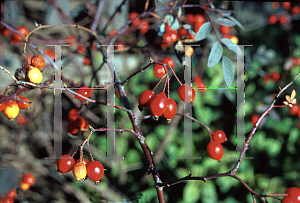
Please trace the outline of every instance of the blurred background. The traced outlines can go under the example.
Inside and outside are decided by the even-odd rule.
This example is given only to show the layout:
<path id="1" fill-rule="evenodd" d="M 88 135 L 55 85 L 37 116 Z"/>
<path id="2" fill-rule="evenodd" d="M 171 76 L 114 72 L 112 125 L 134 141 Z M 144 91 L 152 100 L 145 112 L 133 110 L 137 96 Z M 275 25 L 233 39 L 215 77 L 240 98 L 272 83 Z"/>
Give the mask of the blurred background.
<path id="1" fill-rule="evenodd" d="M 90 139 L 90 147 L 95 160 L 100 161 L 107 170 L 97 187 L 91 179 L 78 184 L 71 172 L 61 175 L 57 173 L 56 160 L 44 158 L 53 157 L 54 97 L 52 89 L 34 89 L 28 92 L 22 92 L 21 96 L 27 96 L 32 103 L 29 109 L 21 110 L 17 118 L 10 120 L 0 113 L 0 196 L 12 188 L 16 188 L 18 192 L 16 202 L 158 202 L 153 176 L 147 175 L 148 163 L 136 138 L 133 134 L 116 132 L 116 153 L 121 159 L 110 160 L 105 157 L 107 144 L 106 133 L 95 132 Z M 221 162 L 212 159 L 207 155 L 206 147 L 210 140 L 208 131 L 194 121 L 192 125 L 193 137 L 193 156 L 202 159 L 175 159 L 184 155 L 184 120 L 182 116 L 175 116 L 169 125 L 162 116 L 157 122 L 150 118 L 139 120 L 141 129 L 152 152 L 155 164 L 163 181 L 172 181 L 186 176 L 190 173 L 194 176 L 204 176 L 227 172 L 232 169 L 237 160 L 228 157 L 237 157 L 236 146 L 236 90 L 216 89 L 226 87 L 220 62 L 213 67 L 207 69 L 207 59 L 212 45 L 217 39 L 212 31 L 205 40 L 194 42 L 194 54 L 192 58 L 192 77 L 200 76 L 206 88 L 217 88 L 204 91 L 197 90 L 192 116 L 214 130 L 220 129 L 226 133 L 228 141 L 223 144 L 224 154 Z M 245 136 L 251 131 L 257 115 L 262 114 L 282 87 L 289 83 L 300 70 L 299 62 L 300 52 L 299 15 L 291 9 L 300 4 L 294 1 L 288 6 L 272 2 L 214 1 L 213 5 L 217 9 L 227 9 L 228 12 L 208 12 L 212 20 L 224 16 L 232 16 L 239 21 L 244 29 L 239 26 L 232 27 L 229 37 L 236 36 L 238 45 L 253 45 L 245 48 Z M 291 109 L 287 108 L 273 108 L 259 126 L 246 153 L 246 157 L 254 157 L 254 159 L 244 159 L 236 175 L 247 183 L 252 189 L 261 194 L 283 193 L 289 187 L 300 187 L 299 128 L 300 113 L 291 114 Z M 130 0 L 99 1 L 93 0 L 74 0 L 52 1 L 1 1 L 1 21 L 15 29 L 20 26 L 26 26 L 30 32 L 38 25 L 75 24 L 90 28 L 98 7 L 102 7 L 99 23 L 96 29 L 100 39 L 107 45 L 111 39 L 110 32 L 119 29 L 127 23 L 129 14 L 133 12 L 143 13 L 146 1 Z M 51 58 L 55 48 L 46 45 L 67 44 L 67 36 L 75 36 L 74 43 L 67 47 L 62 48 L 62 69 L 63 83 L 70 87 L 88 86 L 93 87 L 104 85 L 108 82 L 106 65 L 101 66 L 104 60 L 101 48 L 95 48 L 95 40 L 88 32 L 73 28 L 60 26 L 37 30 L 28 40 Z M 174 71 L 182 82 L 184 76 L 182 56 L 173 46 L 161 48 L 161 20 L 148 15 L 144 17 L 150 22 L 149 31 L 145 34 L 139 32 L 139 27 L 129 26 L 114 42 L 126 44 L 124 48 L 115 53 L 115 68 L 122 82 L 132 73 L 148 64 L 150 56 L 156 61 L 161 61 L 165 57 L 171 57 L 175 63 Z M 190 203 L 195 202 L 253 202 L 251 193 L 238 181 L 228 176 L 204 182 L 200 181 L 188 181 L 164 189 L 166 202 Z M 81 115 L 94 128 L 106 127 L 106 107 L 91 103 L 85 104 L 74 98 L 72 93 L 63 91 L 62 96 L 63 120 L 63 154 L 72 154 L 87 136 L 89 132 L 80 132 L 74 135 L 67 132 L 68 112 L 74 108 L 81 109 Z M 138 108 L 138 97 L 144 90 L 153 89 L 159 80 L 154 74 L 152 65 L 142 73 L 131 78 L 125 86 L 131 106 L 138 117 L 151 115 L 147 107 L 141 112 Z M 22 67 L 20 57 L 23 51 L 24 41 L 16 42 L 11 41 L 13 33 L 4 34 L 5 27 L 1 27 L 0 64 L 12 73 L 17 69 Z M 115 129 L 132 129 L 128 115 L 123 111 L 115 109 Z M 176 101 L 178 108 L 177 113 L 183 113 L 184 105 L 177 93 L 178 83 L 169 71 L 171 77 L 170 84 L 170 97 Z M 23 191 L 18 188 L 23 174 L 29 172 L 35 176 L 36 182 L 29 190 Z M 13 85 L 13 79 L 1 69 L 0 74 L 0 91 L 2 95 L 8 86 Z M 188 14 L 205 14 L 201 8 L 181 8 L 179 20 L 184 24 L 189 24 L 184 17 Z M 54 77 L 54 68 L 46 57 L 46 66 L 43 70 L 43 83 Z M 290 95 L 293 89 L 299 92 L 300 78 L 277 100 L 276 105 L 282 105 L 286 95 Z M 106 90 L 94 90 L 90 98 L 101 102 L 106 102 Z M 224 54 L 232 60 L 236 70 L 236 54 L 223 46 Z M 166 7 L 172 1 L 160 0 L 156 2 L 158 9 Z M 175 14 L 170 10 L 165 9 L 155 13 L 162 18 L 168 14 Z M 218 24 L 214 24 L 217 33 L 220 38 L 224 36 Z M 206 1 L 188 0 L 186 4 L 202 4 Z M 26 57 L 33 56 L 32 51 L 27 47 Z M 122 105 L 116 92 L 115 99 L 117 105 Z M 83 157 L 90 159 L 86 146 Z M 278 18 L 275 23 L 269 17 L 275 14 Z M 155 2 L 150 0 L 149 11 L 153 8 Z M 270 203 L 279 201 L 268 197 Z M 111 23 L 106 24 L 114 13 Z M 194 88 L 200 85 L 193 81 Z M 12 87 L 9 91 L 14 92 L 16 87 Z M 156 90 L 162 90 L 163 84 Z M 80 158 L 77 152 L 75 159 Z M 234 79 L 233 87 L 237 84 Z"/>

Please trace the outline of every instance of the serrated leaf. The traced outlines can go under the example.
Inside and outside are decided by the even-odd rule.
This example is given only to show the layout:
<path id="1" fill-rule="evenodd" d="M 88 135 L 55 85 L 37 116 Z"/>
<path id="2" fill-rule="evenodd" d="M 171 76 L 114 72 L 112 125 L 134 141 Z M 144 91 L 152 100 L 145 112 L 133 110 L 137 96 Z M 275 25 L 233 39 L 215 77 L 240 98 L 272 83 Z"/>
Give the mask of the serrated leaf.
<path id="1" fill-rule="evenodd" d="M 203 24 L 198 31 L 195 37 L 195 41 L 199 41 L 205 39 L 207 36 L 211 31 L 211 29 L 212 27 L 210 22 L 207 22 Z"/>
<path id="2" fill-rule="evenodd" d="M 236 23 L 236 25 L 244 31 L 245 29 L 241 23 L 235 18 L 231 16 L 227 16 L 227 18 L 228 18 L 232 21 Z"/>
<path id="3" fill-rule="evenodd" d="M 209 68 L 215 66 L 220 60 L 222 56 L 223 50 L 222 46 L 219 41 L 218 41 L 214 43 L 211 49 L 208 59 L 208 63 L 207 65 Z"/>
<path id="4" fill-rule="evenodd" d="M 240 55 L 242 54 L 241 49 L 237 46 L 239 45 L 234 44 L 231 40 L 226 38 L 222 38 L 221 41 L 228 49 L 234 52 L 239 55 Z"/>
<path id="5" fill-rule="evenodd" d="M 223 75 L 227 88 L 228 87 L 229 89 L 233 81 L 234 77 L 234 68 L 232 64 L 232 62 L 228 57 L 224 56 L 223 57 L 222 61 Z"/>
<path id="6" fill-rule="evenodd" d="M 216 23 L 220 25 L 229 26 L 231 27 L 236 25 L 236 23 L 228 19 L 223 18 L 219 18 L 215 20 L 215 24 Z"/>

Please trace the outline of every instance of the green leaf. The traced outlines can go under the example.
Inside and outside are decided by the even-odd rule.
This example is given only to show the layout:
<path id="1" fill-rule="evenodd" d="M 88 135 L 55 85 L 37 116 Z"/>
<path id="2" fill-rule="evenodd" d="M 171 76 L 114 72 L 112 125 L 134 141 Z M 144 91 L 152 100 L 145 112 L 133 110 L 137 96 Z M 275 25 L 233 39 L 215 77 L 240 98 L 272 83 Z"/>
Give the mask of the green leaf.
<path id="1" fill-rule="evenodd" d="M 236 25 L 244 31 L 245 29 L 241 23 L 235 18 L 231 16 L 227 16 L 227 18 L 228 18 L 232 21 L 236 23 Z"/>
<path id="2" fill-rule="evenodd" d="M 223 18 L 219 18 L 215 20 L 215 24 L 216 22 L 217 24 L 231 27 L 236 25 L 236 23 L 228 19 Z"/>
<path id="3" fill-rule="evenodd" d="M 223 72 L 223 76 L 226 84 L 229 89 L 233 81 L 234 77 L 234 68 L 231 61 L 228 57 L 224 56 L 223 57 L 222 62 Z"/>
<path id="4" fill-rule="evenodd" d="M 196 34 L 194 31 L 192 26 L 188 24 L 184 24 L 183 27 L 191 34 L 195 36 Z"/>
<path id="5" fill-rule="evenodd" d="M 223 51 L 223 49 L 219 41 L 218 41 L 214 43 L 211 49 L 208 59 L 208 63 L 207 65 L 209 68 L 214 66 L 220 61 Z"/>
<path id="6" fill-rule="evenodd" d="M 221 41 L 228 49 L 236 53 L 237 54 L 239 53 L 240 56 L 241 52 L 240 48 L 229 39 L 225 38 L 222 38 Z M 240 51 L 237 51 L 238 50 Z"/>
<path id="7" fill-rule="evenodd" d="M 208 23 L 204 23 L 200 28 L 195 37 L 195 41 L 199 41 L 205 39 L 207 36 L 211 31 L 211 29 L 212 27 L 210 22 L 206 22 Z"/>

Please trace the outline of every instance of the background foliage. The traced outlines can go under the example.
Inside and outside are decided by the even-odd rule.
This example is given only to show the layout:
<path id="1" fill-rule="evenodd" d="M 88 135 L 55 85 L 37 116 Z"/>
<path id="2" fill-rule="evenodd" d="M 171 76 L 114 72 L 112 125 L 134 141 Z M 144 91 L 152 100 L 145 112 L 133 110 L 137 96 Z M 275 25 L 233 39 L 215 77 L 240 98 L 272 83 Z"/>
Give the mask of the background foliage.
<path id="1" fill-rule="evenodd" d="M 32 172 L 36 177 L 36 184 L 28 191 L 20 194 L 15 202 L 77 202 L 124 201 L 128 199 L 137 202 L 157 202 L 157 197 L 152 177 L 146 175 L 147 163 L 140 146 L 132 134 L 116 132 L 117 155 L 125 159 L 113 160 L 105 159 L 106 143 L 106 133 L 95 133 L 90 140 L 91 148 L 96 160 L 101 161 L 107 170 L 99 186 L 94 186 L 92 181 L 88 180 L 79 185 L 71 174 L 59 176 L 56 172 L 56 163 L 44 157 L 50 157 L 53 143 L 53 90 L 37 89 L 26 94 L 33 103 L 31 109 L 20 112 L 27 117 L 28 123 L 22 127 L 16 120 L 10 121 L 0 113 L 0 155 L 1 159 L 0 178 L 0 195 L 12 187 L 17 187 L 22 172 Z M 245 28 L 244 33 L 237 29 L 236 34 L 241 45 L 254 45 L 246 49 L 245 81 L 245 130 L 247 135 L 252 128 L 251 119 L 252 114 L 261 114 L 271 102 L 274 95 L 300 71 L 299 65 L 289 70 L 284 70 L 284 64 L 294 56 L 300 57 L 300 47 L 299 16 L 292 21 L 292 29 L 288 30 L 280 24 L 269 25 L 267 19 L 271 13 L 283 13 L 283 8 L 272 9 L 269 2 L 232 2 L 214 1 L 216 8 L 224 6 L 235 11 L 234 15 Z M 197 91 L 192 115 L 213 130 L 220 129 L 226 133 L 228 140 L 224 145 L 224 156 L 220 163 L 207 156 L 206 147 L 209 141 L 209 133 L 203 128 L 193 121 L 193 156 L 202 158 L 198 160 L 175 159 L 183 156 L 183 117 L 177 115 L 168 126 L 162 117 L 158 122 L 151 119 L 140 120 L 140 125 L 154 157 L 155 162 L 163 181 L 171 181 L 184 177 L 190 172 L 195 176 L 205 176 L 229 171 L 234 165 L 237 159 L 227 159 L 236 156 L 236 98 L 234 90 L 219 90 Z M 298 117 L 289 115 L 289 108 L 275 108 L 266 117 L 254 136 L 246 155 L 255 159 L 244 159 L 237 173 L 250 187 L 261 194 L 282 193 L 289 187 L 299 187 L 300 170 Z M 252 202 L 252 197 L 248 190 L 234 178 L 224 177 L 205 182 L 199 181 L 188 181 L 165 189 L 166 202 Z M 161 49 L 157 41 L 158 21 L 146 35 L 135 32 L 121 36 L 116 40 L 132 47 L 128 52 L 116 54 L 115 65 L 122 80 L 139 68 L 148 64 L 148 57 L 152 56 L 156 60 L 168 56 L 172 57 L 176 64 L 175 71 L 183 82 L 183 66 L 177 58 L 173 48 Z M 4 1 L 1 6 L 1 19 L 14 27 L 25 25 L 31 30 L 35 28 L 35 22 L 42 24 L 59 24 L 65 22 L 47 1 Z M 93 67 L 83 65 L 82 61 L 86 53 L 82 55 L 76 52 L 76 45 L 63 49 L 62 71 L 64 76 L 80 86 L 89 84 L 92 73 L 104 59 L 98 50 L 88 49 L 93 62 Z M 206 65 L 209 51 L 216 37 L 211 33 L 206 40 L 200 42 L 200 46 L 195 48 L 192 64 L 193 76 L 200 75 L 207 87 L 225 87 L 221 62 L 208 69 Z M 149 115 L 150 111 L 146 108 L 142 113 L 138 110 L 137 98 L 142 91 L 153 88 L 159 79 L 154 77 L 153 68 L 148 68 L 145 72 L 132 78 L 125 87 L 127 91 L 129 100 L 137 116 Z M 67 114 L 70 109 L 80 106 L 80 102 L 72 98 L 72 94 L 64 93 L 62 102 L 63 108 L 63 153 L 71 153 L 87 134 L 71 137 L 66 133 Z M 22 44 L 11 44 L 10 40 L 1 36 L 0 65 L 13 72 L 21 66 L 20 59 Z M 88 19 L 84 1 L 56 1 L 76 24 L 89 27 L 90 23 Z M 118 29 L 127 22 L 129 12 L 134 11 L 142 13 L 145 1 L 127 1 L 103 35 L 104 39 L 112 29 Z M 82 115 L 94 128 L 106 126 L 105 115 L 106 107 L 89 103 L 83 108 Z M 39 31 L 31 37 L 36 41 L 43 40 L 64 39 L 69 35 L 78 35 L 75 29 L 58 27 Z M 102 30 L 104 24 L 122 1 L 105 1 L 98 32 Z M 125 112 L 116 110 L 115 119 L 115 128 L 132 129 L 131 124 Z M 178 113 L 183 112 L 183 103 L 177 94 L 178 84 L 172 77 L 170 85 L 171 97 L 178 103 Z M 276 84 L 272 81 L 266 83 L 263 79 L 264 75 L 275 71 L 281 74 L 281 78 Z M 3 72 L 0 72 L 1 84 L 1 92 L 13 81 Z M 106 67 L 97 74 L 98 84 L 105 84 Z M 93 91 L 92 98 L 105 101 L 105 91 Z M 293 88 L 299 93 L 299 78 L 285 94 L 290 94 Z M 224 46 L 224 55 L 228 56 L 234 61 L 236 56 Z M 49 64 L 42 74 L 49 78 L 53 69 Z M 200 9 L 183 9 L 183 13 L 202 13 Z M 160 0 L 158 7 L 165 7 L 169 2 Z M 35 44 L 41 49 L 46 49 L 46 43 Z M 190 0 L 186 4 L 197 4 L 200 2 Z M 98 1 L 90 1 L 91 5 L 97 7 Z M 210 12 L 211 18 L 217 18 L 216 13 Z M 122 105 L 120 100 L 116 97 L 116 105 Z M 277 103 L 282 104 L 283 96 Z M 270 203 L 276 200 L 268 199 Z"/>

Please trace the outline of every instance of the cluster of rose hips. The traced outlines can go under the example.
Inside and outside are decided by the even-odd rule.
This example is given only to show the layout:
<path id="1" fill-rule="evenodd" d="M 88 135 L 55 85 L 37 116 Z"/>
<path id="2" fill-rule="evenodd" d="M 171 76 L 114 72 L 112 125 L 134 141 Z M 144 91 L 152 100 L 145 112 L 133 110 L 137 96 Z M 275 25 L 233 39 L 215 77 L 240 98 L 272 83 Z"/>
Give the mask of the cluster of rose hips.
<path id="1" fill-rule="evenodd" d="M 27 27 L 23 26 L 19 26 L 19 27 L 15 29 L 20 32 L 23 37 L 26 37 L 28 35 L 29 31 Z M 15 33 L 13 33 L 11 37 L 11 42 L 14 43 L 21 42 L 23 40 L 21 36 L 19 34 Z M 7 28 L 5 28 L 1 26 L 0 31 L 1 29 L 1 32 L 4 37 L 8 37 L 10 34 L 10 30 Z"/>
<path id="2" fill-rule="evenodd" d="M 67 125 L 67 132 L 68 132 L 74 135 L 78 133 L 79 131 L 79 130 L 83 132 L 87 132 L 87 131 L 89 127 L 88 121 L 80 116 L 79 114 L 80 112 L 76 109 L 71 109 L 68 114 L 68 119 L 69 121 Z"/>
<path id="3" fill-rule="evenodd" d="M 220 161 L 222 161 L 221 160 L 223 156 L 223 148 L 221 144 L 228 140 L 227 139 L 226 135 L 223 131 L 219 130 L 216 130 L 212 132 L 212 140 L 207 146 L 207 152 L 209 156 L 213 159 Z"/>
<path id="4" fill-rule="evenodd" d="M 167 97 L 165 93 L 166 92 L 162 92 L 156 95 L 155 95 L 153 91 L 149 90 L 144 90 L 140 95 L 138 100 L 139 104 L 139 108 L 142 109 L 142 107 L 149 107 L 152 114 L 157 121 L 158 117 L 162 115 L 165 118 L 170 122 L 171 120 L 175 115 L 177 111 L 177 106 L 176 102 L 172 99 Z"/>
<path id="5" fill-rule="evenodd" d="M 162 116 L 168 120 L 168 124 L 171 120 L 175 115 L 177 111 L 177 106 L 176 102 L 172 99 L 166 96 L 165 92 L 160 92 L 159 94 L 155 95 L 153 91 L 149 90 L 144 90 L 140 95 L 138 100 L 139 104 L 139 108 L 142 109 L 142 107 L 149 107 L 150 110 L 155 120 L 158 120 L 158 116 Z M 182 84 L 178 89 L 178 94 L 181 100 L 185 102 L 193 102 L 195 98 L 195 90 L 188 84 Z M 188 99 L 189 98 L 190 99 L 186 100 L 186 95 Z"/>
<path id="6" fill-rule="evenodd" d="M 21 101 L 19 101 L 11 100 L 4 103 L 0 104 L 0 112 L 3 111 L 3 114 L 9 119 L 13 119 L 17 117 L 19 113 L 20 109 L 28 109 L 30 107 L 30 103 L 25 103 L 31 101 L 26 97 L 24 97 L 18 96 Z M 27 102 L 24 102 L 25 101 Z"/>
<path id="7" fill-rule="evenodd" d="M 24 80 L 33 83 L 41 83 L 43 76 L 41 70 L 42 69 L 45 67 L 45 62 L 44 58 L 40 55 L 34 55 L 36 56 L 32 56 L 30 60 L 30 63 L 24 65 L 22 69 L 17 69 L 15 72 L 15 77 L 19 80 Z"/>
<path id="8" fill-rule="evenodd" d="M 294 187 L 290 187 L 292 188 L 288 188 L 285 192 L 285 194 L 289 195 L 287 196 L 285 196 L 281 201 L 281 203 L 299 203 L 300 201 L 300 188 Z"/>
<path id="9" fill-rule="evenodd" d="M 165 31 L 162 37 L 163 41 L 163 43 L 161 45 L 162 48 L 166 48 L 170 46 L 175 42 L 178 40 L 178 35 L 177 31 L 176 31 L 173 29 L 171 27 L 168 23 L 165 23 Z"/>
<path id="10" fill-rule="evenodd" d="M 73 156 L 66 154 L 60 157 L 57 163 L 57 166 L 58 172 L 62 173 L 66 173 L 71 171 L 72 170 L 73 170 L 73 174 L 78 182 L 80 182 L 84 181 L 88 177 L 92 180 L 97 184 L 98 184 L 104 173 L 104 168 L 101 162 L 97 161 L 94 161 L 90 162 L 89 160 L 82 157 L 75 162 Z"/>
<path id="11" fill-rule="evenodd" d="M 191 25 L 192 25 L 195 32 L 196 34 L 198 31 L 201 27 L 206 21 L 204 16 L 200 14 L 192 15 L 194 14 L 187 14 L 185 17 L 186 21 Z M 196 39 L 194 38 L 196 37 L 191 34 L 188 35 L 190 39 Z"/>
<path id="12" fill-rule="evenodd" d="M 290 23 L 290 15 L 289 17 L 288 13 L 284 13 L 279 16 L 275 14 L 271 14 L 269 17 L 268 21 L 271 25 L 276 24 L 279 20 L 279 23 L 283 25 L 288 23 L 289 21 Z M 291 8 L 291 3 L 289 2 L 282 2 L 282 7 L 287 10 L 287 9 L 291 9 L 290 10 L 289 10 L 292 15 L 299 15 L 300 11 L 300 7 L 298 6 L 294 6 Z M 274 9 L 278 9 L 279 5 L 279 3 L 277 2 L 273 2 L 272 1 L 271 6 Z"/>
<path id="13" fill-rule="evenodd" d="M 132 22 L 133 27 L 134 26 L 138 26 L 139 28 L 140 33 L 145 34 L 148 32 L 149 28 L 149 22 L 146 20 L 140 20 L 140 18 L 136 18 L 139 15 L 137 12 L 131 12 L 129 15 L 129 20 L 131 20 L 135 18 L 137 19 L 133 20 Z"/>
<path id="14" fill-rule="evenodd" d="M 30 188 L 35 182 L 35 177 L 31 173 L 28 173 L 24 174 L 21 181 L 20 182 L 20 188 L 22 191 L 26 191 L 30 189 Z M 12 188 L 5 194 L 0 196 L 0 203 L 13 203 L 15 198 L 16 198 L 17 194 L 17 190 L 13 188 Z"/>
<path id="15" fill-rule="evenodd" d="M 159 78 L 163 77 L 166 73 L 164 66 L 163 66 L 159 64 L 155 64 L 153 68 L 154 73 L 155 77 Z M 162 61 L 162 63 L 163 63 L 170 66 L 172 68 L 176 67 L 175 66 L 175 63 L 173 59 L 169 57 L 165 57 Z M 166 65 L 166 69 L 168 70 L 168 68 Z"/>
<path id="16" fill-rule="evenodd" d="M 266 73 L 263 78 L 263 80 L 265 83 L 269 83 L 271 79 L 272 79 L 274 83 L 278 82 L 279 78 L 280 80 L 280 74 L 278 72 L 275 72 L 271 73 Z"/>
<path id="17" fill-rule="evenodd" d="M 238 37 L 235 35 L 230 34 L 231 30 L 231 27 L 229 26 L 220 25 L 220 31 L 222 34 L 222 38 L 226 38 L 231 40 L 233 43 L 238 44 Z"/>

